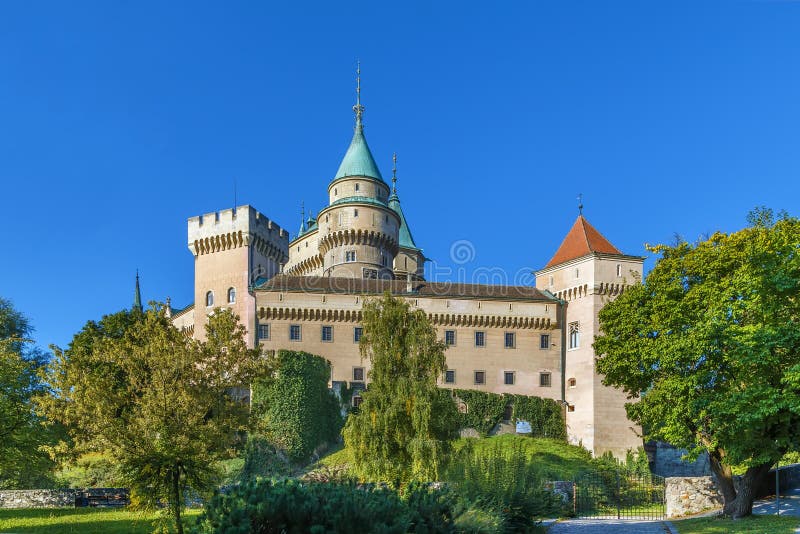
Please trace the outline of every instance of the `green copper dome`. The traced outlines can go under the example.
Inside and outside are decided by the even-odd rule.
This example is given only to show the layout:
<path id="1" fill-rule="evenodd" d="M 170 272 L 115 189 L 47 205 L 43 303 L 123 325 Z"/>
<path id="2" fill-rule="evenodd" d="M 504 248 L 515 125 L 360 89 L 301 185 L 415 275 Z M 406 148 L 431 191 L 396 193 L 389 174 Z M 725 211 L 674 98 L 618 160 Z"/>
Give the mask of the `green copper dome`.
<path id="1" fill-rule="evenodd" d="M 334 178 L 336 180 L 351 176 L 362 176 L 374 178 L 383 181 L 382 176 L 368 146 L 367 142 L 363 133 L 363 127 L 359 122 L 356 126 L 354 136 Z"/>

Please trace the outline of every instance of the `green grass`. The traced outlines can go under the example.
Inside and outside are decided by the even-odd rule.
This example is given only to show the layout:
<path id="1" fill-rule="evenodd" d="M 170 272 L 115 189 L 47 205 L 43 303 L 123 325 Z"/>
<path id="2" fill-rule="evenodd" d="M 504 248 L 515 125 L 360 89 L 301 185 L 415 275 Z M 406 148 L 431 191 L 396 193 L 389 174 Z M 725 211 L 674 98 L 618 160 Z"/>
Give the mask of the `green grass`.
<path id="1" fill-rule="evenodd" d="M 58 509 L 0 509 L 0 533 L 51 534 L 151 534 L 158 520 L 158 514 L 154 512 L 135 512 L 122 509 L 80 508 L 60 508 Z M 199 514 L 200 510 L 187 510 L 186 514 L 188 522 L 194 523 L 194 517 Z"/>
<path id="2" fill-rule="evenodd" d="M 768 515 L 756 515 L 735 521 L 728 519 L 723 519 L 715 517 L 707 517 L 672 521 L 680 534 L 793 534 L 796 528 L 800 527 L 800 518 L 784 516 L 780 517 Z"/>

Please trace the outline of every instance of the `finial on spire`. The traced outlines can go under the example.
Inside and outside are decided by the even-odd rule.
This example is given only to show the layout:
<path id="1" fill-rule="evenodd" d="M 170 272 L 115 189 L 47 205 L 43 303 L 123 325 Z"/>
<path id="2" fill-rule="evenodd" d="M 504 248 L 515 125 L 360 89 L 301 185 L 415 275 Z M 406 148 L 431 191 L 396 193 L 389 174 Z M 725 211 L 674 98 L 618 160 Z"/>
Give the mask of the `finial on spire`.
<path id="1" fill-rule="evenodd" d="M 143 311 L 140 288 L 139 275 L 138 268 L 136 269 L 135 288 L 135 293 L 134 297 L 133 310 L 141 312 Z"/>
<path id="2" fill-rule="evenodd" d="M 306 230 L 305 212 L 304 205 L 304 201 L 301 201 L 301 225 L 298 233 L 298 237 L 304 234 Z"/>
<path id="3" fill-rule="evenodd" d="M 579 202 L 578 208 L 579 210 L 579 215 L 582 215 L 583 205 L 582 198 L 583 196 L 580 192 L 577 198 Z"/>
<path id="4" fill-rule="evenodd" d="M 356 103 L 353 107 L 353 111 L 355 112 L 356 116 L 356 126 L 357 128 L 362 126 L 362 116 L 364 111 L 364 107 L 361 103 L 360 98 L 360 59 L 357 62 L 357 98 Z"/>
<path id="5" fill-rule="evenodd" d="M 396 151 L 393 155 L 392 181 L 392 193 L 396 195 L 396 183 L 397 179 L 396 176 L 397 166 L 396 168 L 397 160 L 397 156 Z"/>

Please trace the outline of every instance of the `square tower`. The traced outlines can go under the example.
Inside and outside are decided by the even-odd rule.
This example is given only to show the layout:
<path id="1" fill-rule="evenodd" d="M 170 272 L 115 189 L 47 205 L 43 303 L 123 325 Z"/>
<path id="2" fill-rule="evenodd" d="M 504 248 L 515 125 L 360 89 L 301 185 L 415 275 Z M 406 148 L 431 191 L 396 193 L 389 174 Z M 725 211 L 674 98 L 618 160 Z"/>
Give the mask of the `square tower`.
<path id="1" fill-rule="evenodd" d="M 603 306 L 631 285 L 642 280 L 644 257 L 624 255 L 580 215 L 553 257 L 543 269 L 535 273 L 537 289 L 550 291 L 563 302 L 562 333 L 562 352 L 564 359 L 564 389 L 562 397 L 566 404 L 566 420 L 569 439 L 572 443 L 581 444 L 597 456 L 609 451 L 617 458 L 624 458 L 627 450 L 642 446 L 641 429 L 627 418 L 624 406 L 629 400 L 623 391 L 602 385 L 602 377 L 595 369 L 596 356 L 592 346 L 595 336 L 599 334 L 598 313 Z"/>

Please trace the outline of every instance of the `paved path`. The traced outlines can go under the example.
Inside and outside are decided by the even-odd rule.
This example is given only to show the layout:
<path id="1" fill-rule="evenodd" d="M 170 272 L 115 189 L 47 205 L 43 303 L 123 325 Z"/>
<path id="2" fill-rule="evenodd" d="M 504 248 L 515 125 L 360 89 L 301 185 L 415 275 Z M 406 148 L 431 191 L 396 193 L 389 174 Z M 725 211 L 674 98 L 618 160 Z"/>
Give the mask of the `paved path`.
<path id="1" fill-rule="evenodd" d="M 759 500 L 754 503 L 753 514 L 759 514 L 776 515 L 779 508 L 780 510 L 780 515 L 800 516 L 800 488 L 786 491 L 786 494 L 781 496 L 777 503 L 774 497 L 767 500 Z"/>
<path id="2" fill-rule="evenodd" d="M 559 522 L 553 525 L 547 530 L 547 534 L 615 534 L 619 533 L 634 534 L 668 534 L 670 531 L 664 521 L 611 520 L 583 519 L 572 519 Z"/>

